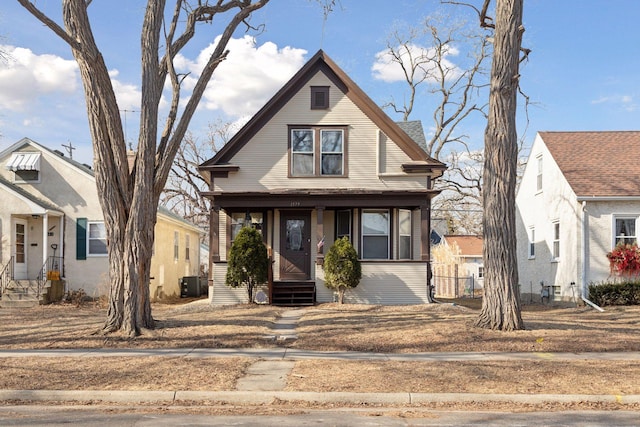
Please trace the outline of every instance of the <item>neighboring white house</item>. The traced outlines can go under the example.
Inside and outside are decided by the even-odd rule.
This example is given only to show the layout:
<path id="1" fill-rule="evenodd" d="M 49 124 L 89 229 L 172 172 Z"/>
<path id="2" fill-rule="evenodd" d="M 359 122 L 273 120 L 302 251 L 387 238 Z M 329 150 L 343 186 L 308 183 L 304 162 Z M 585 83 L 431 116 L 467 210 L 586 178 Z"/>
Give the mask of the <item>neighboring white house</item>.
<path id="1" fill-rule="evenodd" d="M 61 277 L 68 290 L 82 289 L 90 296 L 106 295 L 109 291 L 108 274 L 107 241 L 102 210 L 98 198 L 94 173 L 90 166 L 79 163 L 28 138 L 24 138 L 0 153 L 0 270 L 2 274 L 2 290 L 11 286 L 10 281 L 23 281 L 27 283 Z M 151 296 L 156 299 L 180 295 L 179 277 L 198 276 L 200 272 L 200 237 L 203 231 L 161 206 L 158 211 L 154 250 L 151 267 Z"/>
<path id="2" fill-rule="evenodd" d="M 245 289 L 231 290 L 225 286 L 227 252 L 238 230 L 245 224 L 260 230 L 273 258 L 273 278 L 270 291 L 272 304 L 294 304 L 333 301 L 333 293 L 324 286 L 323 258 L 336 239 L 345 236 L 351 240 L 362 261 L 363 277 L 358 287 L 347 292 L 344 299 L 349 302 L 385 304 L 423 303 L 428 301 L 430 257 L 430 209 L 432 197 L 438 194 L 432 182 L 443 173 L 446 165 L 429 157 L 424 150 L 424 134 L 420 122 L 394 123 L 324 52 L 319 51 L 214 157 L 199 167 L 210 184 L 210 191 L 203 193 L 212 200 L 210 254 L 213 285 L 212 302 L 228 304 L 246 301 Z"/>
<path id="3" fill-rule="evenodd" d="M 516 198 L 517 212 L 517 237 L 519 280 L 523 302 L 539 301 L 543 285 L 552 299 L 568 301 L 588 297 L 588 285 L 609 279 L 610 269 L 606 255 L 619 241 L 636 242 L 640 215 L 640 131 L 606 131 L 601 132 L 539 132 L 535 138 Z"/>

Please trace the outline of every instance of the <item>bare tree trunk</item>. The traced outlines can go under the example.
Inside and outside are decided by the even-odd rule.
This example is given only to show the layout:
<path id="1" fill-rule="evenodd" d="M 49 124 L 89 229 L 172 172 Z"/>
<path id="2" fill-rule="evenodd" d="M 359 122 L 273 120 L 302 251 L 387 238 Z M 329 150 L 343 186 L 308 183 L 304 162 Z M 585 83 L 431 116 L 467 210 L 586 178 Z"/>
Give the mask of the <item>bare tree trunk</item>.
<path id="1" fill-rule="evenodd" d="M 519 57 L 522 35 L 522 14 L 523 0 L 497 0 L 494 42 L 494 53 L 491 74 L 491 86 L 488 123 L 485 133 L 485 152 L 483 200 L 484 207 L 483 228 L 484 243 L 483 252 L 485 272 L 485 290 L 482 308 L 475 325 L 485 328 L 500 330 L 517 330 L 525 328 L 521 316 L 516 251 L 515 208 L 515 195 L 518 148 L 516 126 L 516 103 L 519 78 Z"/>

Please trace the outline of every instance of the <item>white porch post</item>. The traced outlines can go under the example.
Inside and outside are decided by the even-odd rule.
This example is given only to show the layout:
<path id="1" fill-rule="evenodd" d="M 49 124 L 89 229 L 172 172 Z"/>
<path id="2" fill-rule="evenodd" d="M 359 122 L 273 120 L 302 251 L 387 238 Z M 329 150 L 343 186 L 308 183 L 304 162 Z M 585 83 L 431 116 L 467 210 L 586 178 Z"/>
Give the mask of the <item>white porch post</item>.
<path id="1" fill-rule="evenodd" d="M 48 213 L 45 212 L 43 216 L 43 222 L 42 239 L 43 249 L 42 247 L 43 260 L 41 266 L 47 261 L 48 238 Z"/>

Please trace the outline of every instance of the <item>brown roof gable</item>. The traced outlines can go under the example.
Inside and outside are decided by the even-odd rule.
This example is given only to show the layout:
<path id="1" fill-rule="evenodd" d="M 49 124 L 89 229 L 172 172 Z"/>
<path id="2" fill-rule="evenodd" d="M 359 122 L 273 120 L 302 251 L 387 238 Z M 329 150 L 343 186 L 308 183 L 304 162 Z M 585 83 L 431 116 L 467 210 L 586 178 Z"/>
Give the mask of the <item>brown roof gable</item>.
<path id="1" fill-rule="evenodd" d="M 216 165 L 223 165 L 229 163 L 235 154 L 319 71 L 324 72 L 340 90 L 344 93 L 390 138 L 415 162 L 424 162 L 435 171 L 438 177 L 446 167 L 444 164 L 428 156 L 424 150 L 403 130 L 354 83 L 341 68 L 321 50 L 319 50 L 249 121 L 215 156 L 201 165 L 200 170 L 209 170 L 214 169 Z"/>
<path id="2" fill-rule="evenodd" d="M 539 132 L 539 133 L 568 182 L 578 197 L 619 197 L 640 196 L 640 131 L 601 131 L 597 132 Z"/>
<path id="3" fill-rule="evenodd" d="M 460 256 L 482 256 L 483 245 L 483 241 L 481 236 L 468 235 L 447 235 L 443 237 L 447 242 L 450 245 L 456 244 L 460 250 Z"/>

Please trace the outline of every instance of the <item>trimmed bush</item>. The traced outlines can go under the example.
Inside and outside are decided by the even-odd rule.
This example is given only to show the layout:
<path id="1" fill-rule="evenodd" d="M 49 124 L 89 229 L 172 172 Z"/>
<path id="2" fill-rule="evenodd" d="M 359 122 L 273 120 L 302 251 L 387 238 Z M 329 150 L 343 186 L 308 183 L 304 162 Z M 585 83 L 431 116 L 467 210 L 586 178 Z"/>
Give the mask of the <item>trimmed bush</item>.
<path id="1" fill-rule="evenodd" d="M 350 288 L 354 288 L 359 284 L 362 275 L 360 263 L 356 252 L 351 243 L 347 237 L 336 240 L 329 250 L 324 260 L 325 280 L 325 284 L 327 288 L 337 291 L 339 296 L 339 303 L 342 304 L 346 289 Z"/>
<path id="2" fill-rule="evenodd" d="M 249 303 L 253 303 L 254 290 L 257 285 L 264 283 L 268 280 L 268 270 L 269 260 L 266 248 L 262 240 L 262 236 L 257 230 L 250 227 L 243 227 L 236 237 L 229 251 L 228 258 L 228 267 L 226 277 L 226 285 L 234 288 L 246 285 Z"/>
<path id="3" fill-rule="evenodd" d="M 600 306 L 627 305 L 636 305 L 640 304 L 640 280 L 632 281 L 618 283 L 607 283 L 591 284 L 589 287 L 589 299 L 596 304 Z"/>

